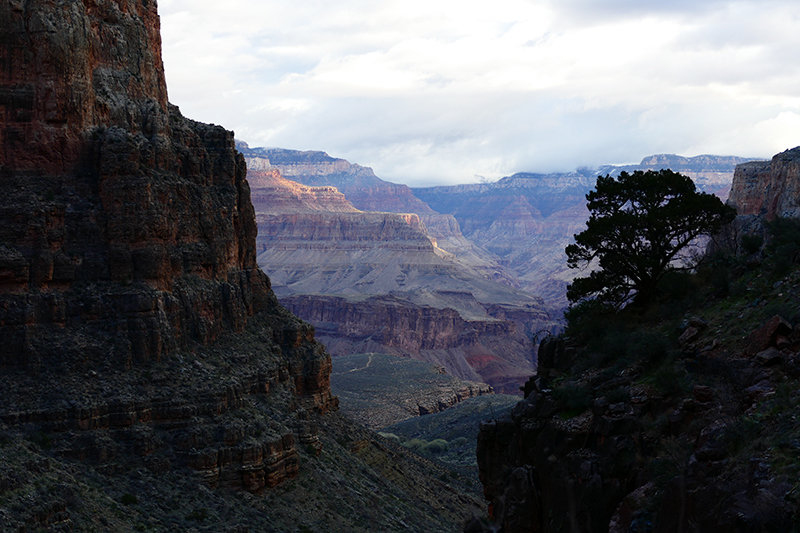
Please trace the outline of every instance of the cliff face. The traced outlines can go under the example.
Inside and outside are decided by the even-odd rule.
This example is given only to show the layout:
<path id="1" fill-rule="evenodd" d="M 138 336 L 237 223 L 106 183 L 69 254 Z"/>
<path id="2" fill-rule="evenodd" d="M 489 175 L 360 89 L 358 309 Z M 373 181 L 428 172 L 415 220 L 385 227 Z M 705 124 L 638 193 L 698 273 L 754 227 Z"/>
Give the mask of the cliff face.
<path id="1" fill-rule="evenodd" d="M 786 217 L 797 218 L 800 214 L 800 146 L 775 155 L 771 161 L 756 161 L 737 165 L 729 199 L 729 203 L 735 207 L 739 215 L 756 215 L 770 220 L 776 217 Z"/>
<path id="2" fill-rule="evenodd" d="M 511 305 L 484 306 L 466 293 L 459 296 L 468 300 L 483 313 L 471 319 L 464 318 L 464 305 L 446 299 L 447 295 L 439 294 L 427 295 L 432 299 L 441 300 L 437 308 L 415 299 L 413 295 L 391 295 L 363 297 L 311 296 L 291 296 L 281 299 L 288 309 L 316 325 L 318 337 L 334 356 L 368 352 L 378 352 L 424 360 L 442 366 L 450 375 L 463 379 L 488 383 L 498 391 L 508 394 L 518 394 L 520 385 L 531 373 L 532 365 L 531 332 L 524 325 L 551 324 L 549 316 L 537 307 L 525 309 Z"/>
<path id="3" fill-rule="evenodd" d="M 0 349 L 0 419 L 9 426 L 60 432 L 56 447 L 67 457 L 86 457 L 103 451 L 80 431 L 114 428 L 123 443 L 133 438 L 125 429 L 140 423 L 159 428 L 195 426 L 204 436 L 188 443 L 167 430 L 150 443 L 146 456 L 159 449 L 202 473 L 211 484 L 260 490 L 298 472 L 291 417 L 276 423 L 263 439 L 243 445 L 247 432 L 222 438 L 208 425 L 215 415 L 222 424 L 231 410 L 242 408 L 252 397 L 271 392 L 291 409 L 309 409 L 325 412 L 337 406 L 329 388 L 330 358 L 313 338 L 313 329 L 281 308 L 256 262 L 256 224 L 243 157 L 235 151 L 232 131 L 187 120 L 168 102 L 162 64 L 156 3 L 148 0 L 50 2 L 35 0 L 0 4 L 0 114 L 3 118 L 0 158 Z"/>
<path id="4" fill-rule="evenodd" d="M 277 169 L 263 170 L 256 170 L 248 169 L 247 179 L 251 187 L 251 199 L 257 212 L 269 212 L 277 214 L 288 214 L 314 212 L 331 212 L 354 213 L 360 212 L 334 187 L 308 187 L 283 178 Z"/>

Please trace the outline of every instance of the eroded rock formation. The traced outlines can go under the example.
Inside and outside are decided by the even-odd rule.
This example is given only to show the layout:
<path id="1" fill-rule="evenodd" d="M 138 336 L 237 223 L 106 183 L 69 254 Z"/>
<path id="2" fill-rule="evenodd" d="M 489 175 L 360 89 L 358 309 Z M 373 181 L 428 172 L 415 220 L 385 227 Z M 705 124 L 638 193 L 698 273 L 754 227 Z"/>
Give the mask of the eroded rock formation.
<path id="1" fill-rule="evenodd" d="M 438 225 L 446 241 L 460 251 L 457 255 L 441 249 L 418 214 L 359 211 L 331 187 L 308 187 L 282 178 L 278 170 L 261 166 L 262 170 L 250 170 L 258 229 L 259 265 L 269 274 L 277 294 L 292 312 L 316 325 L 320 338 L 334 356 L 371 351 L 424 359 L 444 366 L 454 377 L 487 382 L 499 390 L 514 393 L 532 370 L 533 352 L 529 338 L 537 332 L 558 327 L 540 300 L 516 290 L 502 269 L 492 267 L 492 261 L 464 259 L 461 251 L 469 248 L 452 216 L 422 215 L 428 221 Z"/>
<path id="2" fill-rule="evenodd" d="M 337 406 L 329 388 L 330 357 L 314 339 L 313 328 L 289 314 L 278 303 L 256 261 L 256 224 L 243 157 L 235 151 L 232 132 L 186 119 L 167 101 L 156 2 L 146 0 L 50 2 L 35 0 L 0 4 L 0 191 L 0 414 L 0 419 L 14 428 L 58 433 L 55 446 L 67 457 L 110 458 L 108 450 L 135 448 L 145 457 L 160 452 L 203 472 L 211 483 L 257 490 L 296 473 L 295 433 L 290 411 L 307 409 L 324 412 Z M 285 408 L 288 418 L 264 423 L 272 428 L 259 442 L 248 440 L 249 426 L 236 438 L 218 428 L 230 412 L 269 392 Z M 158 436 L 134 446 L 142 423 Z M 91 431 L 108 429 L 121 440 L 105 442 Z"/>
<path id="3" fill-rule="evenodd" d="M 753 215 L 763 217 L 769 220 L 779 217 L 797 218 L 800 214 L 800 146 L 775 155 L 771 161 L 755 161 L 737 165 L 728 202 L 735 207 L 739 215 L 746 216 Z"/>

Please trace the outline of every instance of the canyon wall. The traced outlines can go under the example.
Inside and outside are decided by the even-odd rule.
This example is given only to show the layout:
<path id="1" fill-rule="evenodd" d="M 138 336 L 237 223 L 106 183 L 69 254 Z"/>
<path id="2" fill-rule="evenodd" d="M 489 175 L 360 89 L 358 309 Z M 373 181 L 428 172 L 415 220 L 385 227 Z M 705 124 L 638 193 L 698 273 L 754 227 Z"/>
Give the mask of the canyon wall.
<path id="1" fill-rule="evenodd" d="M 264 166 L 261 158 L 253 165 L 262 170 L 249 170 L 258 225 L 258 263 L 269 275 L 276 293 L 290 310 L 316 326 L 319 338 L 333 355 L 380 352 L 426 360 L 443 366 L 452 376 L 486 382 L 504 392 L 519 393 L 519 388 L 533 369 L 534 354 L 530 339 L 536 332 L 554 330 L 557 325 L 541 300 L 516 290 L 513 281 L 491 260 L 475 260 L 453 217 L 407 213 L 359 211 L 330 186 L 310 187 L 284 179 L 276 168 Z M 446 242 L 458 249 L 459 254 L 443 250 L 422 219 L 436 225 Z M 301 159 L 306 172 L 322 174 L 330 169 L 325 166 L 315 167 Z"/>
<path id="2" fill-rule="evenodd" d="M 256 262 L 256 222 L 243 157 L 235 150 L 232 132 L 186 119 L 167 100 L 156 3 L 148 0 L 54 2 L 35 0 L 0 4 L 0 191 L 0 420 L 11 427 L 57 433 L 54 444 L 64 457 L 108 456 L 88 431 L 115 429 L 123 450 L 134 436 L 125 429 L 145 423 L 160 435 L 144 447 L 144 457 L 159 452 L 201 473 L 213 485 L 259 490 L 298 472 L 294 438 L 313 440 L 312 432 L 290 413 L 300 410 L 329 411 L 337 406 L 329 387 L 330 357 L 314 338 L 313 328 L 282 309 Z M 229 435 L 222 429 L 234 411 L 265 395 L 282 405 L 282 414 L 254 441 L 246 430 Z M 192 426 L 200 436 L 188 442 L 181 441 L 184 428 Z"/>
<path id="3" fill-rule="evenodd" d="M 800 214 L 800 146 L 777 154 L 769 161 L 756 161 L 737 165 L 728 202 L 737 209 L 738 214 L 743 216 L 754 215 L 770 220 L 779 217 L 797 218 Z"/>

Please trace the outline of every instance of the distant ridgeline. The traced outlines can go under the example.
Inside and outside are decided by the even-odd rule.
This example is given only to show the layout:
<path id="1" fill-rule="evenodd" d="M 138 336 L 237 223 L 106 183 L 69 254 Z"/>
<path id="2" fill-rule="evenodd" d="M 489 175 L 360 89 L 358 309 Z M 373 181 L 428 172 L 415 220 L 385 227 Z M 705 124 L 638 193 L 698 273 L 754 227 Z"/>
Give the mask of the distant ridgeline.
<path id="1" fill-rule="evenodd" d="M 727 198 L 736 165 L 748 160 L 740 157 L 703 155 L 694 157 L 671 155 L 655 155 L 644 158 L 640 164 L 621 166 L 606 165 L 595 169 L 581 168 L 573 172 L 548 174 L 518 173 L 493 183 L 471 184 L 413 189 L 378 179 L 370 169 L 331 157 L 324 152 L 258 148 L 252 149 L 239 141 L 237 147 L 246 157 L 250 170 L 276 169 L 284 177 L 306 185 L 336 187 L 355 208 L 366 211 L 417 214 L 439 249 L 452 254 L 459 260 L 482 270 L 481 274 L 543 299 L 557 320 L 566 306 L 565 289 L 574 273 L 567 268 L 564 249 L 574 234 L 582 230 L 588 214 L 584 206 L 586 193 L 593 187 L 596 176 L 629 171 L 668 168 L 690 176 L 701 190 Z M 272 276 L 271 266 L 260 255 L 259 263 Z M 284 290 L 280 280 L 275 288 L 281 296 Z"/>
<path id="2" fill-rule="evenodd" d="M 389 184 L 375 177 L 371 170 L 320 153 L 248 149 L 240 143 L 248 162 L 248 177 L 258 225 L 258 263 L 271 278 L 272 286 L 284 306 L 316 326 L 317 336 L 333 355 L 380 352 L 426 360 L 444 367 L 450 375 L 466 380 L 488 383 L 499 391 L 519 394 L 519 387 L 533 371 L 534 351 L 531 339 L 537 332 L 552 332 L 559 328 L 557 314 L 536 296 L 520 290 L 514 276 L 490 254 L 463 237 L 453 216 L 436 214 L 402 185 Z"/>

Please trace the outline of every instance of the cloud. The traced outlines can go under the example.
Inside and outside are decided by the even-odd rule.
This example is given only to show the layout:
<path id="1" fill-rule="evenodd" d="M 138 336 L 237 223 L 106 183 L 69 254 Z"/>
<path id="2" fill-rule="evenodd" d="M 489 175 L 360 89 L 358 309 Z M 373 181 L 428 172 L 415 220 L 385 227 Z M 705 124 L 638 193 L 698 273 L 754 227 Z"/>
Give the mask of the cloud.
<path id="1" fill-rule="evenodd" d="M 800 37 L 796 30 L 800 9 L 793 1 L 680 1 L 500 0 L 490 3 L 465 3 L 452 0 L 409 0 L 404 3 L 346 0 L 333 4 L 320 1 L 232 0 L 223 4 L 206 0 L 161 0 L 160 6 L 165 64 L 171 99 L 191 118 L 225 125 L 250 144 L 323 151 L 373 168 L 379 177 L 414 185 L 471 182 L 477 174 L 491 179 L 521 171 L 550 171 L 612 163 L 636 162 L 650 153 L 714 153 L 766 157 L 800 142 L 795 120 L 800 112 L 800 68 L 795 59 Z"/>

